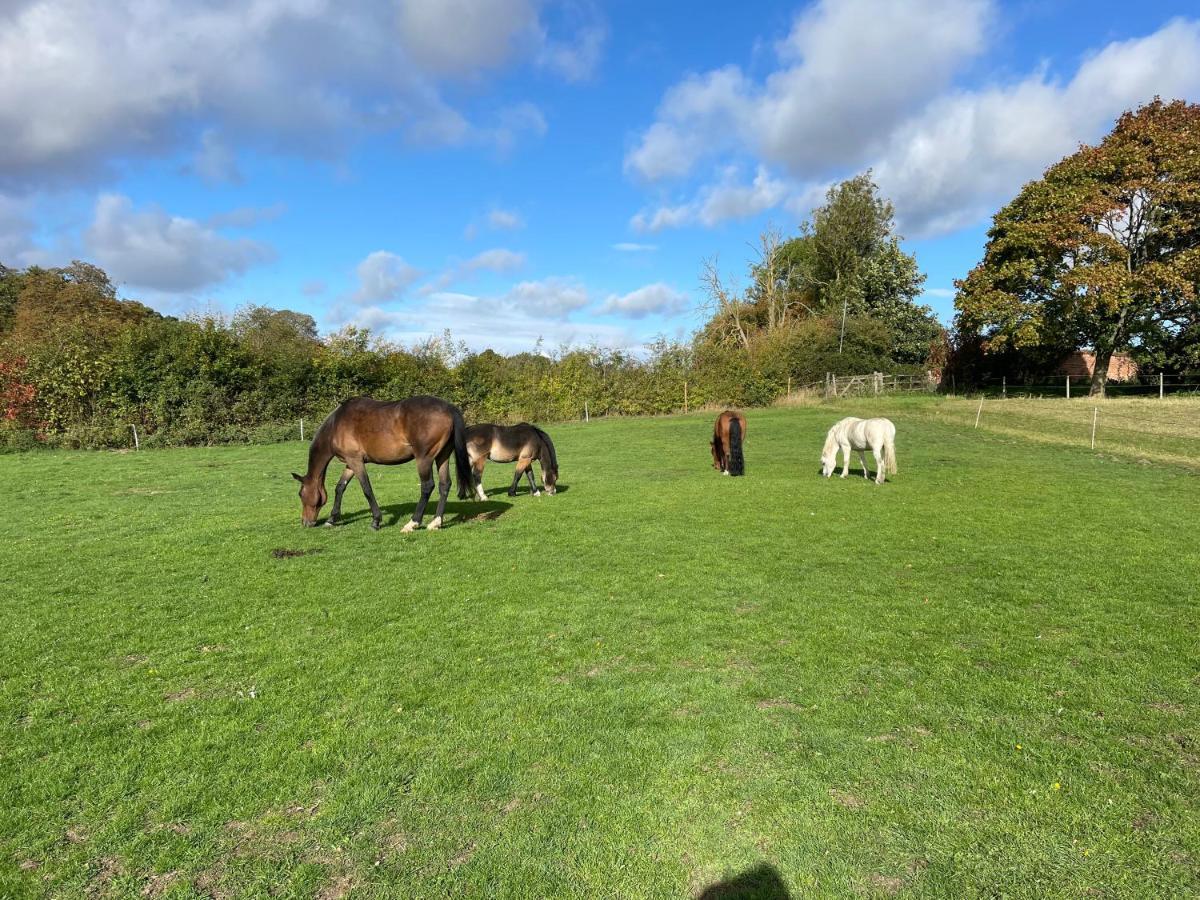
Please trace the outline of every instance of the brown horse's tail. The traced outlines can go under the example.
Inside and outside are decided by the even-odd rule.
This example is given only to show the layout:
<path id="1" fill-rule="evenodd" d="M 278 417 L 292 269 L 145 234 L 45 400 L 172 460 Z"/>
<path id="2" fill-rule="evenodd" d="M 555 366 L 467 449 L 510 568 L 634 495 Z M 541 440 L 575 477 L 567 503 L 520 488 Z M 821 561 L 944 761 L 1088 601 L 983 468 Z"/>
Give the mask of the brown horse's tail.
<path id="1" fill-rule="evenodd" d="M 468 499 L 471 494 L 473 486 L 473 476 L 465 439 L 466 426 L 461 410 L 456 406 L 450 405 L 453 423 L 453 444 L 458 486 L 458 499 Z"/>
<path id="2" fill-rule="evenodd" d="M 742 437 L 740 421 L 736 418 L 732 418 L 729 423 L 729 463 L 728 470 L 732 476 L 739 476 L 744 475 L 744 461 L 742 443 Z"/>

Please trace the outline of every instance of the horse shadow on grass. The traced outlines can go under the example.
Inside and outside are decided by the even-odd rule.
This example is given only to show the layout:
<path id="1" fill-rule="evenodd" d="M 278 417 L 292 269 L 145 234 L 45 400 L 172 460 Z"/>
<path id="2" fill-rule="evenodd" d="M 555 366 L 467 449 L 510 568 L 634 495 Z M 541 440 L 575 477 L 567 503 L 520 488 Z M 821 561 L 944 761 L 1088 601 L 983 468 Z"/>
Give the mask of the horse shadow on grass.
<path id="1" fill-rule="evenodd" d="M 696 896 L 696 900 L 791 900 L 791 896 L 781 875 L 775 867 L 767 863 L 761 863 L 753 868 L 748 869 L 729 879 L 707 886 Z"/>
<path id="2" fill-rule="evenodd" d="M 474 501 L 447 502 L 444 512 L 444 528 L 454 527 L 476 521 L 488 521 L 497 519 L 512 508 L 513 503 L 490 499 L 486 502 Z M 401 524 L 410 520 L 416 507 L 416 502 L 380 505 L 383 516 L 383 527 L 389 527 Z M 352 512 L 343 513 L 336 527 L 340 528 L 362 520 L 370 520 L 371 514 L 369 509 L 363 509 Z M 426 507 L 423 525 L 427 525 L 432 520 L 436 507 L 436 499 Z"/>
<path id="3" fill-rule="evenodd" d="M 522 482 L 515 494 L 509 496 L 507 487 L 498 487 L 490 489 L 485 489 L 485 492 L 490 499 L 494 497 L 499 498 L 513 496 L 533 496 L 526 483 Z M 556 494 L 551 496 L 567 493 L 570 489 L 569 485 L 559 482 L 556 486 Z M 542 496 L 548 496 L 543 488 L 539 487 Z"/>

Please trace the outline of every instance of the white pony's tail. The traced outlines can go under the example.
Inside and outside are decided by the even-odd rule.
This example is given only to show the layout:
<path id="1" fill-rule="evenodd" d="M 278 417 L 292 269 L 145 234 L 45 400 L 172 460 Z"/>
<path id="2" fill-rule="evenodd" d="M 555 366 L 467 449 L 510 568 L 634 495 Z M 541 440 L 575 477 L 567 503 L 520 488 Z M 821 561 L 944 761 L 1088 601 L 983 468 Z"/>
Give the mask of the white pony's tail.
<path id="1" fill-rule="evenodd" d="M 883 449 L 883 466 L 886 473 L 891 474 L 896 474 L 898 470 L 897 465 L 894 442 L 894 429 L 892 429 L 885 438 Z"/>

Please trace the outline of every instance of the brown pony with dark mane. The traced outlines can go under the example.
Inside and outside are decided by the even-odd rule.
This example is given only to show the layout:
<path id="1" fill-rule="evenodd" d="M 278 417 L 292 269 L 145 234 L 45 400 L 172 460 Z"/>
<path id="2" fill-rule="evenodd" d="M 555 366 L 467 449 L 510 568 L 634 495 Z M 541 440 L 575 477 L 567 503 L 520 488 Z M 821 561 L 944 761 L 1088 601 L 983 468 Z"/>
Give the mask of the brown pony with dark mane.
<path id="1" fill-rule="evenodd" d="M 490 424 L 471 425 L 466 432 L 466 443 L 473 474 L 477 499 L 487 501 L 487 496 L 482 486 L 482 474 L 487 460 L 506 463 L 516 461 L 512 484 L 508 492 L 509 496 L 514 496 L 522 474 L 527 477 L 531 495 L 540 495 L 531 464 L 536 460 L 541 464 L 543 485 L 547 494 L 554 495 L 557 490 L 558 465 L 554 445 L 548 434 L 536 426 L 524 422 L 514 426 Z"/>
<path id="2" fill-rule="evenodd" d="M 395 402 L 381 402 L 364 396 L 345 400 L 319 427 L 310 446 L 307 474 L 292 476 L 301 483 L 302 525 L 313 526 L 327 497 L 324 485 L 327 466 L 335 456 L 347 466 L 337 483 L 333 505 L 326 525 L 337 525 L 343 493 L 351 478 L 357 477 L 372 512 L 372 529 L 379 530 L 382 516 L 366 471 L 366 462 L 393 466 L 415 459 L 422 491 L 411 521 L 401 529 L 406 533 L 419 528 L 433 488 L 433 469 L 438 471 L 439 501 L 428 530 L 440 529 L 450 485 L 449 458 L 454 455 L 459 499 L 468 499 L 473 481 L 465 443 L 465 425 L 461 411 L 454 405 L 433 396 L 418 396 Z"/>
<path id="3" fill-rule="evenodd" d="M 726 475 L 737 476 L 744 475 L 743 444 L 746 432 L 746 418 L 740 411 L 726 410 L 717 417 L 714 427 L 714 432 L 711 444 L 713 459 L 713 467 Z"/>

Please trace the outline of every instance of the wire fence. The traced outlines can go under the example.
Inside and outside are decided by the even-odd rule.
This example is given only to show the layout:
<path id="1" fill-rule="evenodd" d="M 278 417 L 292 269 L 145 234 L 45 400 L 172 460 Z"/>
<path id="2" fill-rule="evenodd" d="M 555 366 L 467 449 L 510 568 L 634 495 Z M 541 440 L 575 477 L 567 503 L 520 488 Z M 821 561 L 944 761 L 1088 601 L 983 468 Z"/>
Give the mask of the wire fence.
<path id="1" fill-rule="evenodd" d="M 1011 380 L 1006 377 L 983 379 L 964 392 L 969 396 L 1057 398 L 1075 399 L 1088 397 L 1090 390 L 1090 377 L 1061 375 L 1057 377 L 1042 376 L 1034 380 Z M 1109 380 L 1104 391 L 1108 398 L 1161 398 L 1183 394 L 1200 394 L 1200 374 L 1162 374 L 1122 382 Z M 956 384 L 943 382 L 942 387 L 952 393 L 958 393 Z"/>

